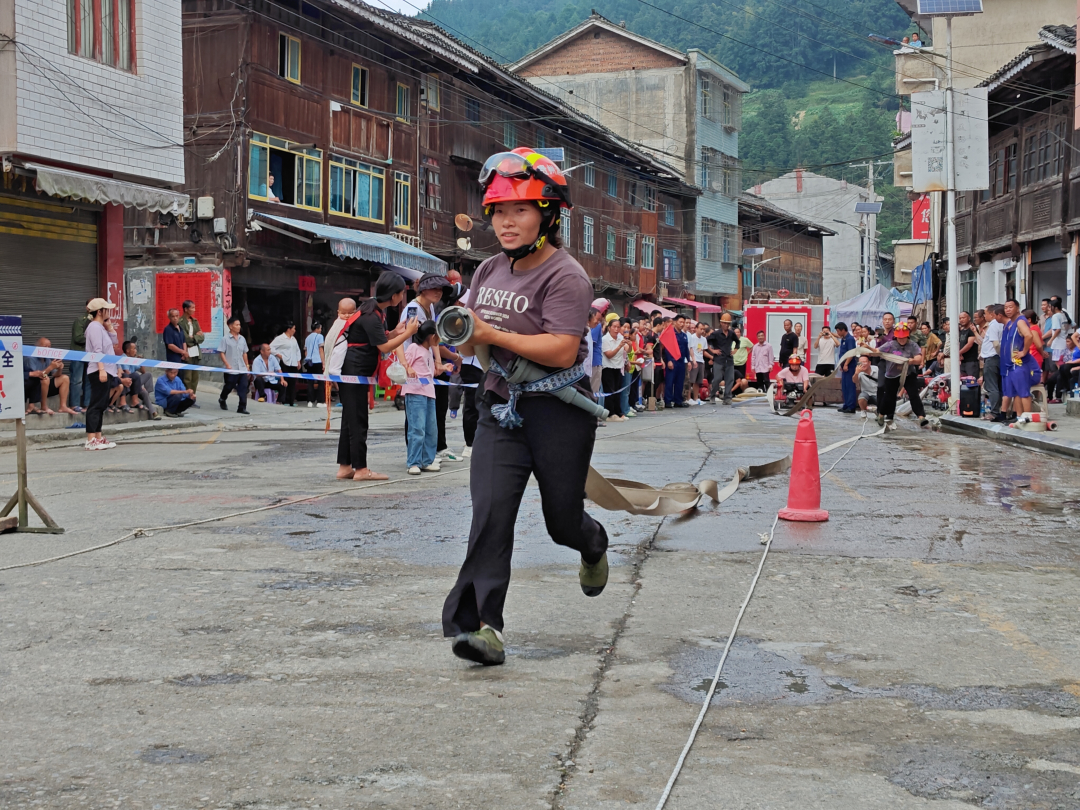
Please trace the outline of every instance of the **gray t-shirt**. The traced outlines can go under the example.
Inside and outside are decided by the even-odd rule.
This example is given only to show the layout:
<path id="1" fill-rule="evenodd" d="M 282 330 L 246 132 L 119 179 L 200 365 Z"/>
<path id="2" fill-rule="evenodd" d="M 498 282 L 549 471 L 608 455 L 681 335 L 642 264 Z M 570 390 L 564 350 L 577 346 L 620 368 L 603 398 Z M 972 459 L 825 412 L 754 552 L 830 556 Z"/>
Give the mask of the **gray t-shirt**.
<path id="1" fill-rule="evenodd" d="M 859 398 L 868 399 L 877 395 L 878 385 L 877 379 L 878 375 L 878 369 L 871 364 L 868 373 L 859 373 L 859 384 L 860 394 Z"/>
<path id="2" fill-rule="evenodd" d="M 898 355 L 909 358 L 922 354 L 922 350 L 915 341 L 909 339 L 906 344 L 902 345 L 895 339 L 883 343 L 877 347 L 884 354 L 889 354 Z M 885 376 L 889 378 L 895 378 L 899 377 L 901 373 L 902 365 L 886 361 Z"/>
<path id="3" fill-rule="evenodd" d="M 581 337 L 576 362 L 583 362 L 589 350 L 585 335 L 593 291 L 590 280 L 580 264 L 563 249 L 559 249 L 553 256 L 541 265 L 530 270 L 510 272 L 510 258 L 501 253 L 483 262 L 473 276 L 470 297 L 470 307 L 489 324 L 505 331 L 526 335 L 551 334 L 575 335 Z M 506 381 L 489 371 L 484 387 L 505 399 L 510 396 Z M 504 349 L 493 346 L 492 356 L 504 369 L 516 355 Z"/>

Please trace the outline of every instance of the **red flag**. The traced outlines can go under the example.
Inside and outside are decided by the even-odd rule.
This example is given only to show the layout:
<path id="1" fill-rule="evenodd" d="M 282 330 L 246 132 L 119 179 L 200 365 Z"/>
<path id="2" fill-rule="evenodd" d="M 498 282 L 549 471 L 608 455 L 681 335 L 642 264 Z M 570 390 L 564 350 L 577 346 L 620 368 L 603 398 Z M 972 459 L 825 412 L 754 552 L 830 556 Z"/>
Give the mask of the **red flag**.
<path id="1" fill-rule="evenodd" d="M 673 326 L 670 326 L 662 332 L 659 337 L 659 341 L 675 361 L 681 360 L 681 352 L 677 340 L 676 331 Z"/>

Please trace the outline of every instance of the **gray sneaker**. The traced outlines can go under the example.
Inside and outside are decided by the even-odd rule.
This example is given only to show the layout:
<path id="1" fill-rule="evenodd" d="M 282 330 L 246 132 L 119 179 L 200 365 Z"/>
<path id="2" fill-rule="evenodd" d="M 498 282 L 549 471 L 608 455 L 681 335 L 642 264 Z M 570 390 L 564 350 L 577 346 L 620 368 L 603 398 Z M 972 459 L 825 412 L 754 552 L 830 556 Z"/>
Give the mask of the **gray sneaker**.
<path id="1" fill-rule="evenodd" d="M 457 657 L 487 666 L 502 665 L 505 660 L 505 655 L 503 643 L 497 632 L 492 627 L 483 627 L 479 631 L 457 634 L 452 643 L 452 651 Z"/>

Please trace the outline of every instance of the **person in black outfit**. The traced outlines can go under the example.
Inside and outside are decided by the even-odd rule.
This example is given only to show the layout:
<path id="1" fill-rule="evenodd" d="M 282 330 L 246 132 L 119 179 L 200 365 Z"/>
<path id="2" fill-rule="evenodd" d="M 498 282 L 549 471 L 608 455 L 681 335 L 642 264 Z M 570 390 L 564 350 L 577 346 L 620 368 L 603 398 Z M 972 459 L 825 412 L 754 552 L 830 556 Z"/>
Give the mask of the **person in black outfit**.
<path id="1" fill-rule="evenodd" d="M 711 387 L 711 398 L 715 401 L 718 392 L 720 381 L 724 382 L 724 395 L 723 404 L 730 405 L 732 401 L 734 382 L 734 370 L 733 353 L 739 342 L 731 326 L 732 320 L 730 313 L 724 313 L 721 317 L 720 326 L 709 335 L 708 344 L 713 356 L 713 365 L 714 375 Z"/>
<path id="2" fill-rule="evenodd" d="M 380 353 L 391 352 L 415 334 L 419 325 L 416 319 L 400 323 L 388 336 L 385 326 L 385 309 L 400 306 L 404 298 L 405 283 L 402 277 L 393 271 L 386 271 L 377 279 L 374 297 L 366 300 L 348 320 L 342 330 L 348 346 L 341 373 L 347 376 L 372 377 L 376 372 Z M 340 386 L 340 396 L 343 410 L 337 460 L 339 465 L 337 478 L 359 480 L 387 480 L 388 476 L 370 470 L 367 465 L 368 396 L 370 385 L 342 382 Z"/>
<path id="3" fill-rule="evenodd" d="M 795 353 L 798 347 L 798 336 L 793 331 L 793 325 L 791 320 L 785 320 L 783 324 L 785 333 L 781 338 L 778 360 L 781 368 L 787 368 L 788 360 L 791 355 Z"/>
<path id="4" fill-rule="evenodd" d="M 965 310 L 959 314 L 959 339 L 961 363 L 961 376 L 980 377 L 979 360 L 980 347 L 976 340 L 976 336 L 970 315 Z"/>

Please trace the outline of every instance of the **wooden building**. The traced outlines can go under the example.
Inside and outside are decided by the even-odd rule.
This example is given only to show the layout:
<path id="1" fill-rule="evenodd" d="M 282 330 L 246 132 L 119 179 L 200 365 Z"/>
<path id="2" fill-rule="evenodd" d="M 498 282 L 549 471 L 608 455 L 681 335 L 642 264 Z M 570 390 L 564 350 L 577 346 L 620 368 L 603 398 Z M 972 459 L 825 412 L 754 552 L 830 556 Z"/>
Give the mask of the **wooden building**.
<path id="1" fill-rule="evenodd" d="M 743 193 L 739 200 L 739 216 L 743 248 L 761 248 L 765 251 L 757 257 L 743 256 L 742 280 L 742 300 L 749 300 L 754 293 L 760 298 L 776 297 L 779 290 L 787 290 L 792 298 L 805 299 L 812 304 L 823 304 L 823 237 L 836 235 L 835 231 L 781 208 L 754 194 Z"/>
<path id="2" fill-rule="evenodd" d="M 1077 252 L 1080 241 L 1080 138 L 1073 126 L 1076 39 L 1074 26 L 1045 26 L 1039 33 L 1040 43 L 1024 50 L 981 84 L 989 90 L 989 151 L 990 187 L 987 191 L 958 193 L 956 226 L 961 310 L 969 310 L 1013 298 L 1038 311 L 1040 299 L 1061 296 L 1072 319 L 1077 319 Z M 939 271 L 943 275 L 947 261 L 941 261 Z"/>
<path id="3" fill-rule="evenodd" d="M 682 233 L 697 190 L 681 181 L 676 171 L 430 24 L 347 0 L 183 0 L 187 188 L 193 207 L 180 218 L 133 211 L 127 215 L 125 254 L 128 280 L 141 292 L 136 315 L 144 329 L 153 321 L 160 333 L 162 309 L 180 303 L 156 300 L 161 274 L 191 274 L 168 289 L 196 290 L 207 303 L 201 318 L 212 342 L 222 335 L 227 314 L 241 314 L 252 344 L 270 339 L 289 319 L 308 328 L 313 317 L 327 322 L 342 295 L 366 296 L 376 275 L 392 267 L 406 275 L 457 268 L 466 277 L 499 246 L 483 216 L 477 172 L 488 155 L 518 146 L 563 150 L 576 209 L 563 219 L 566 246 L 586 268 L 598 293 L 625 300 L 656 293 L 658 270 L 678 274 L 685 245 Z"/>

